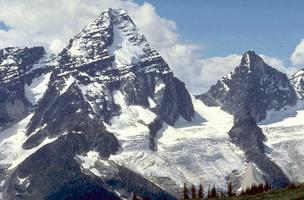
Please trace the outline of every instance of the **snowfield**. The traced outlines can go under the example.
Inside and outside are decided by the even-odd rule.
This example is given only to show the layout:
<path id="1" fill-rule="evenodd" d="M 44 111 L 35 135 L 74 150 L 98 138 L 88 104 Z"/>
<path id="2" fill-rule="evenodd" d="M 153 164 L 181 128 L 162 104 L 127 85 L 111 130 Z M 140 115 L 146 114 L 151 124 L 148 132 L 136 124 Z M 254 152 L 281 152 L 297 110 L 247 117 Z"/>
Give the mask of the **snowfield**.
<path id="1" fill-rule="evenodd" d="M 49 80 L 50 80 L 51 73 L 46 73 L 48 74 L 42 74 L 40 77 L 33 79 L 32 83 L 29 85 L 25 85 L 25 95 L 26 97 L 32 105 L 37 105 L 38 101 L 42 98 L 44 94 L 47 89 Z"/>
<path id="2" fill-rule="evenodd" d="M 26 150 L 22 148 L 22 144 L 25 142 L 28 137 L 26 135 L 26 127 L 30 120 L 33 115 L 34 114 L 30 114 L 22 120 L 9 128 L 4 130 L 5 131 L 0 132 L 0 164 L 1 168 L 8 168 L 10 171 L 22 162 L 29 156 L 45 145 L 52 142 L 56 140 L 58 138 L 53 138 L 51 139 L 47 138 L 38 146 L 28 150 Z"/>
<path id="3" fill-rule="evenodd" d="M 272 161 L 274 161 L 283 171 L 289 178 L 293 182 L 304 182 L 304 175 L 303 171 L 304 167 L 304 102 L 299 100 L 298 105 L 292 108 L 287 108 L 282 111 L 269 111 L 265 120 L 259 124 L 267 138 L 265 145 L 269 146 L 268 147 L 267 152 Z"/>
<path id="4" fill-rule="evenodd" d="M 185 183 L 205 184 L 216 185 L 223 189 L 227 187 L 225 177 L 234 170 L 245 171 L 246 167 L 244 160 L 243 152 L 229 142 L 229 137 L 227 133 L 233 125 L 233 117 L 220 109 L 219 107 L 208 107 L 199 100 L 193 99 L 196 115 L 192 122 L 188 122 L 181 118 L 176 122 L 174 127 L 164 124 L 162 129 L 158 131 L 157 140 L 157 151 L 153 151 L 149 150 L 149 129 L 141 123 L 148 122 L 145 118 L 150 118 L 151 123 L 154 118 L 148 117 L 152 113 L 147 109 L 141 108 L 136 115 L 134 112 L 128 113 L 134 106 L 126 106 L 123 100 L 116 96 L 118 105 L 121 105 L 123 111 L 119 118 L 124 118 L 124 123 L 128 122 L 128 125 L 120 125 L 121 121 L 114 118 L 111 125 L 107 127 L 109 131 L 113 132 L 120 142 L 122 147 L 121 153 L 110 157 L 110 159 L 140 174 L 159 185 L 165 188 L 168 187 L 181 186 Z M 158 181 L 163 178 L 169 178 L 171 181 L 162 182 Z"/>
<path id="5" fill-rule="evenodd" d="M 146 126 L 155 119 L 156 115 L 148 109 L 138 106 L 127 106 L 124 100 L 124 95 L 117 90 L 113 95 L 116 104 L 120 105 L 122 109 L 122 114 L 113 118 L 110 125 L 106 125 L 107 129 L 115 134 L 122 147 L 119 154 L 110 156 L 111 160 L 140 174 L 164 188 L 170 190 L 181 186 L 185 183 L 216 185 L 221 189 L 226 189 L 225 177 L 235 169 L 242 175 L 241 182 L 241 188 L 247 187 L 253 183 L 262 183 L 261 175 L 253 164 L 245 162 L 243 152 L 229 141 L 228 132 L 233 125 L 233 116 L 223 111 L 218 107 L 209 107 L 200 101 L 192 98 L 196 113 L 192 123 L 180 118 L 173 127 L 164 123 L 162 129 L 157 132 L 157 151 L 150 151 L 149 146 L 149 130 Z M 287 108 L 283 111 L 269 111 L 266 119 L 259 124 L 267 138 L 265 143 L 268 155 L 275 163 L 281 167 L 286 175 L 293 181 L 304 181 L 302 170 L 304 166 L 304 127 L 303 123 L 304 115 L 304 103 L 300 102 L 295 108 Z M 23 150 L 22 145 L 27 138 L 25 134 L 26 126 L 32 116 L 31 114 L 18 123 L 0 133 L 0 166 L 6 166 L 10 171 L 30 155 L 46 144 L 52 142 L 57 138 L 47 139 L 39 146 L 30 150 Z M 94 167 L 95 160 L 101 160 L 96 152 L 88 152 L 87 155 L 78 155 L 77 158 L 81 160 L 83 169 L 90 171 L 97 176 L 105 176 Z"/>

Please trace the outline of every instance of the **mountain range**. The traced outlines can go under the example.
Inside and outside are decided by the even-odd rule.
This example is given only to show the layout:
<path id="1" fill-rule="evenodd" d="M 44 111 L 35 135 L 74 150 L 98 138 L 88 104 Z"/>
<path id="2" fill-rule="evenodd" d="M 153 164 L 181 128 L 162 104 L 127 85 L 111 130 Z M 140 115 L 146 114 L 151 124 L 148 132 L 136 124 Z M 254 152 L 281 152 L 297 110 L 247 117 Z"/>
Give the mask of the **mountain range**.
<path id="1" fill-rule="evenodd" d="M 72 199 L 128 199 L 135 193 L 142 197 L 148 196 L 152 199 L 179 199 L 179 189 L 185 184 L 217 185 L 220 190 L 225 190 L 227 181 L 231 181 L 235 190 L 240 191 L 254 184 L 269 183 L 274 187 L 286 187 L 290 182 L 304 182 L 304 124 L 302 120 L 304 115 L 304 70 L 300 70 L 290 77 L 265 63 L 262 58 L 253 51 L 245 52 L 238 66 L 233 71 L 222 78 L 205 93 L 198 95 L 191 95 L 182 81 L 175 77 L 170 67 L 157 51 L 149 45 L 148 41 L 136 26 L 128 14 L 123 9 L 108 9 L 69 41 L 68 45 L 57 55 L 50 54 L 42 47 L 23 48 L 11 47 L 0 49 L 0 198 L 7 200 L 45 199 L 49 200 Z"/>

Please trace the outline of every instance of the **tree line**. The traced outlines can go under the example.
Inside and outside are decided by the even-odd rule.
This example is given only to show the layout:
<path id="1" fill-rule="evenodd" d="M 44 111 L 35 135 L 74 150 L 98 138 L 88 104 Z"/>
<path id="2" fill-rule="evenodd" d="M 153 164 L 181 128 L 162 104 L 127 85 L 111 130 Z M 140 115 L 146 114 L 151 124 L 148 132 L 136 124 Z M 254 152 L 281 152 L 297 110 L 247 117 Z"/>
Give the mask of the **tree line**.
<path id="1" fill-rule="evenodd" d="M 270 184 L 267 181 L 264 185 L 263 183 L 256 185 L 255 184 L 248 188 L 244 189 L 239 193 L 235 192 L 233 188 L 231 181 L 227 181 L 227 188 L 225 192 L 218 189 L 217 189 L 214 184 L 211 188 L 210 184 L 207 191 L 205 191 L 203 186 L 204 185 L 200 184 L 196 187 L 193 183 L 188 188 L 185 182 L 184 185 L 181 191 L 181 199 L 203 199 L 220 198 L 237 196 L 252 195 L 263 193 L 268 191 L 272 189 Z M 151 198 L 149 197 L 139 197 L 134 193 L 133 192 L 132 199 L 133 200 L 151 200 Z M 304 186 L 304 184 L 291 184 L 286 188 L 293 189 L 298 188 Z M 162 200 L 166 200 L 165 196 Z"/>
<path id="2" fill-rule="evenodd" d="M 219 198 L 236 196 L 237 195 L 236 191 L 234 191 L 231 181 L 227 181 L 227 187 L 226 192 L 217 189 L 214 184 L 211 188 L 209 184 L 208 190 L 205 195 L 204 189 L 202 184 L 199 184 L 198 188 L 193 184 L 188 188 L 186 184 L 184 184 L 184 186 L 182 190 L 182 199 L 200 199 L 207 198 L 205 199 L 214 198 Z M 262 193 L 267 191 L 271 189 L 271 185 L 266 182 L 265 184 L 253 185 L 250 187 L 246 189 L 241 191 L 239 195 L 252 195 Z"/>

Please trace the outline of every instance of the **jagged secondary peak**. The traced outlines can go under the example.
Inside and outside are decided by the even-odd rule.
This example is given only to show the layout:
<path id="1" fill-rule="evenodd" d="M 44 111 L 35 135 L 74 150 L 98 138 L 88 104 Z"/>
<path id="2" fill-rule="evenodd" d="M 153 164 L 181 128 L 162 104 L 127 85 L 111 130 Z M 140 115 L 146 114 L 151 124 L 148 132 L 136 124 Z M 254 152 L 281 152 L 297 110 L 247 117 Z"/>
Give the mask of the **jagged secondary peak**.
<path id="1" fill-rule="evenodd" d="M 262 58 L 253 51 L 247 51 L 242 57 L 240 65 L 231 73 L 225 76 L 214 85 L 210 89 L 207 93 L 196 96 L 210 106 L 220 106 L 225 110 L 237 116 L 237 115 L 248 112 L 258 121 L 264 119 L 266 115 L 266 111 L 272 109 L 279 110 L 285 106 L 292 106 L 296 104 L 297 100 L 296 94 L 286 75 L 273 68 L 264 62 Z"/>
<path id="2" fill-rule="evenodd" d="M 302 69 L 298 71 L 291 76 L 290 80 L 296 92 L 297 92 L 298 98 L 303 99 L 304 99 L 304 69 Z"/>

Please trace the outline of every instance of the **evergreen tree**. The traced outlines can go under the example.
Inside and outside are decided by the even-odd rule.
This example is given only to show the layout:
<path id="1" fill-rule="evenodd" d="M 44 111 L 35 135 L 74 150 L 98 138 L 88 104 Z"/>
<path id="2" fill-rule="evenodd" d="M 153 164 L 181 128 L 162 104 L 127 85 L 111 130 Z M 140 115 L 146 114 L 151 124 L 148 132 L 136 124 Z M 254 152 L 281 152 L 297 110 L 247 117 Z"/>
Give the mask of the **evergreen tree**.
<path id="1" fill-rule="evenodd" d="M 211 193 L 210 184 L 208 187 L 208 191 L 207 198 L 210 198 L 211 197 Z"/>
<path id="2" fill-rule="evenodd" d="M 227 194 L 229 197 L 234 196 L 235 196 L 235 193 L 234 193 L 231 181 L 228 181 L 227 184 Z"/>
<path id="3" fill-rule="evenodd" d="M 193 199 L 197 198 L 196 195 L 196 190 L 195 185 L 192 184 L 191 193 L 192 193 L 192 197 Z"/>
<path id="4" fill-rule="evenodd" d="M 138 200 L 135 192 L 134 192 L 132 196 L 132 200 Z"/>
<path id="5" fill-rule="evenodd" d="M 265 192 L 271 189 L 271 185 L 266 181 L 265 185 L 264 186 L 264 190 Z"/>
<path id="6" fill-rule="evenodd" d="M 188 189 L 186 185 L 186 183 L 184 183 L 183 192 L 183 199 L 189 199 Z"/>
<path id="7" fill-rule="evenodd" d="M 200 184 L 199 187 L 198 194 L 198 198 L 203 198 L 204 196 L 204 192 L 202 184 Z"/>
<path id="8" fill-rule="evenodd" d="M 217 194 L 215 186 L 213 184 L 213 186 L 210 193 L 210 197 L 213 198 L 217 197 Z"/>

